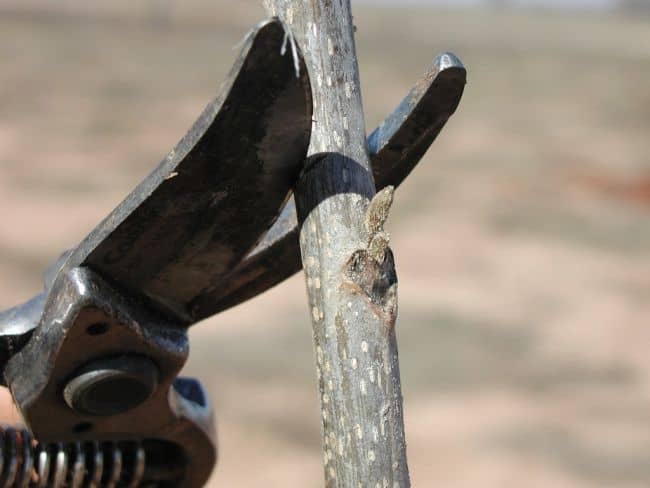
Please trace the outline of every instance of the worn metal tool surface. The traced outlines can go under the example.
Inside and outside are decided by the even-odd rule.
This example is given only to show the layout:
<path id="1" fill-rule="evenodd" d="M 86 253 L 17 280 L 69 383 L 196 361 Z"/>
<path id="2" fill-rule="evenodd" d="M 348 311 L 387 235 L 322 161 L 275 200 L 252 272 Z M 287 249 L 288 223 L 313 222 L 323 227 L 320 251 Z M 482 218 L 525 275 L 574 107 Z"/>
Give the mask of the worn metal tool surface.
<path id="1" fill-rule="evenodd" d="M 199 382 L 177 377 L 189 354 L 187 326 L 197 320 L 191 313 L 192 303 L 242 259 L 252 249 L 277 218 L 301 170 L 309 144 L 312 107 L 309 80 L 300 54 L 279 20 L 263 22 L 246 37 L 242 51 L 219 94 L 170 154 L 78 247 L 63 255 L 46 273 L 44 292 L 25 304 L 0 314 L 0 368 L 26 423 L 43 447 L 35 450 L 27 435 L 9 431 L 4 438 L 9 449 L 0 449 L 0 483 L 4 486 L 203 486 L 215 463 L 217 450 L 211 407 Z"/>
<path id="2" fill-rule="evenodd" d="M 290 193 L 300 174 L 309 143 L 312 113 L 310 81 L 301 55 L 279 20 L 264 21 L 247 36 L 241 53 L 219 94 L 172 152 L 78 247 L 64 254 L 45 274 L 45 291 L 26 303 L 0 314 L 0 368 L 22 414 L 41 444 L 36 449 L 25 435 L 12 431 L 6 434 L 10 462 L 0 463 L 0 479 L 7 486 L 28 486 L 27 475 L 40 487 L 100 481 L 95 486 L 202 486 L 217 458 L 210 403 L 197 381 L 176 378 L 188 355 L 187 326 L 260 294 L 301 269 L 296 212 Z M 458 106 L 466 81 L 466 69 L 452 53 L 439 56 L 427 74 L 368 140 L 377 189 L 401 183 L 415 167 Z"/>
<path id="3" fill-rule="evenodd" d="M 88 268 L 74 268 L 57 280 L 48 299 L 40 325 L 21 350 L 9 359 L 4 369 L 4 376 L 16 403 L 34 436 L 41 442 L 91 443 L 95 442 L 136 443 L 142 446 L 146 469 L 139 477 L 141 482 L 155 482 L 163 486 L 200 487 L 205 483 L 215 463 L 217 452 L 211 405 L 200 384 L 195 380 L 179 378 L 178 374 L 190 353 L 186 328 L 145 306 L 143 302 L 118 291 Z M 125 469 L 120 478 L 124 483 L 132 481 L 136 473 Z M 110 470 L 105 470 L 105 477 L 110 476 Z"/>

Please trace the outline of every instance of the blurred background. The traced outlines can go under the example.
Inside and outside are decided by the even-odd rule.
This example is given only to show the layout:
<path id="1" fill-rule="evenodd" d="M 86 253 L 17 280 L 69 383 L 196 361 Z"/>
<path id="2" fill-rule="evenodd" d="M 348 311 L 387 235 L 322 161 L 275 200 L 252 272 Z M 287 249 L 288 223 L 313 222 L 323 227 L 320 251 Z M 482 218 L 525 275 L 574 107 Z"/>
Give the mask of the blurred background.
<path id="1" fill-rule="evenodd" d="M 469 83 L 460 108 L 423 162 L 399 190 L 390 226 L 400 279 L 399 335 L 411 473 L 415 487 L 649 487 L 650 479 L 650 4 L 647 0 L 465 1 L 353 1 L 368 131 L 372 130 L 397 104 L 440 51 L 453 50 L 469 68 Z M 64 250 L 77 244 L 168 152 L 214 95 L 236 55 L 235 45 L 264 14 L 260 1 L 170 0 L 87 2 L 80 0 L 0 0 L 0 308 L 10 307 L 40 290 L 42 270 Z M 264 295 L 192 330 L 192 355 L 186 373 L 199 376 L 212 392 L 218 417 L 220 461 L 210 486 L 322 487 L 319 420 L 309 320 L 301 274 Z M 15 408 L 5 401 L 5 419 L 20 421 Z"/>

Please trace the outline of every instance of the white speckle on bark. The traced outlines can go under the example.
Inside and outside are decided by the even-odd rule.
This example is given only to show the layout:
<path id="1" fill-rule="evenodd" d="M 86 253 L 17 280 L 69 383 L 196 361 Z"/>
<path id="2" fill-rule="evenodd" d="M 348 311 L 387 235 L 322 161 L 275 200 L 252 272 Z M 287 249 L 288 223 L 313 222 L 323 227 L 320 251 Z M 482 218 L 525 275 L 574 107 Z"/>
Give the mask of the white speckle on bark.
<path id="1" fill-rule="evenodd" d="M 361 346 L 362 351 L 365 353 L 367 353 L 369 349 L 368 343 L 366 341 L 362 341 Z"/>
<path id="2" fill-rule="evenodd" d="M 375 461 L 375 452 L 372 450 L 371 449 L 368 453 L 368 458 L 371 463 Z"/>
<path id="3" fill-rule="evenodd" d="M 315 307 L 315 305 L 312 309 L 312 315 L 314 320 L 317 321 L 320 319 L 320 313 L 318 307 Z"/>
<path id="4" fill-rule="evenodd" d="M 364 379 L 360 380 L 360 390 L 362 395 L 366 395 L 367 394 L 366 383 Z"/>
<path id="5" fill-rule="evenodd" d="M 350 81 L 345 84 L 345 93 L 347 98 L 350 99 L 351 99 L 355 88 L 355 84 L 354 83 Z"/>
<path id="6" fill-rule="evenodd" d="M 356 358 L 352 358 L 351 361 L 351 366 L 353 370 L 356 370 L 358 366 L 358 362 Z"/>
<path id="7" fill-rule="evenodd" d="M 363 431 L 360 425 L 358 424 L 355 425 L 355 429 L 356 437 L 360 440 L 364 439 L 363 438 Z"/>
<path id="8" fill-rule="evenodd" d="M 339 148 L 342 148 L 343 146 L 343 139 L 340 134 L 339 134 L 335 131 L 333 131 L 333 134 L 334 140 L 336 144 Z"/>

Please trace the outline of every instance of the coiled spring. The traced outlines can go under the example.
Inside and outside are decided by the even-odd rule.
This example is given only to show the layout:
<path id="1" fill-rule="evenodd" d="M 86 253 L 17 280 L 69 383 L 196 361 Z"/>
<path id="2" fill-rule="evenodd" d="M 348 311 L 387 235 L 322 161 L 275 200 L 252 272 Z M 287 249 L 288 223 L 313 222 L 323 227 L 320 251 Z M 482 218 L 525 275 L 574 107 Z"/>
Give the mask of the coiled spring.
<path id="1" fill-rule="evenodd" d="M 146 457 L 145 448 L 138 442 L 100 442 L 40 444 L 33 440 L 29 432 L 23 429 L 0 429 L 0 487 L 5 488 L 17 487 L 78 488 L 84 487 L 101 488 L 134 487 L 144 486 Z"/>

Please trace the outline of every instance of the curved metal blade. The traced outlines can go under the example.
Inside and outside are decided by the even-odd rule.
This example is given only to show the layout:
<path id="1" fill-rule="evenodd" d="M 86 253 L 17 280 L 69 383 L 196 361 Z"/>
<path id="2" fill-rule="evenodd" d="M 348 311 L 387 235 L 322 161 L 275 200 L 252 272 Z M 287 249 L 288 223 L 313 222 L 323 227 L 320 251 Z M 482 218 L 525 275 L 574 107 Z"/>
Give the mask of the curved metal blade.
<path id="1" fill-rule="evenodd" d="M 194 320 L 187 307 L 244 258 L 273 224 L 286 201 L 302 167 L 310 139 L 312 102 L 307 72 L 299 53 L 299 75 L 290 50 L 285 54 L 285 29 L 278 20 L 262 23 L 247 37 L 242 51 L 218 96 L 205 110 L 189 132 L 154 171 L 73 251 L 60 272 L 79 266 L 87 266 L 125 290 L 148 297 L 158 306 L 189 322 Z"/>
<path id="2" fill-rule="evenodd" d="M 452 53 L 445 53 L 437 57 L 425 77 L 416 85 L 395 110 L 367 139 L 377 190 L 389 185 L 398 186 L 411 172 L 435 140 L 449 118 L 457 110 L 466 82 L 466 70 L 460 60 Z M 192 306 L 193 317 L 205 318 L 241 303 L 265 291 L 290 277 L 301 269 L 298 225 L 293 198 L 283 210 L 281 216 L 256 248 L 221 282 L 210 291 L 197 299 Z"/>
<path id="3" fill-rule="evenodd" d="M 434 141 L 450 116 L 455 112 L 461 99 L 466 81 L 466 71 L 461 62 L 453 54 L 443 54 L 437 58 L 423 80 L 416 85 L 384 123 L 369 136 L 368 143 L 377 188 L 380 189 L 388 185 L 399 185 L 417 164 L 422 156 Z M 187 311 L 191 322 L 198 321 L 232 307 L 258 295 L 288 278 L 301 269 L 296 212 L 293 200 L 290 200 L 275 223 L 255 248 L 243 260 L 211 287 L 203 290 L 189 303 Z M 80 258 L 73 255 L 64 267 L 69 268 L 80 262 Z M 93 238 L 92 234 L 81 247 Z M 0 336 L 3 323 L 0 319 Z M 81 260 L 85 259 L 82 251 Z"/>

